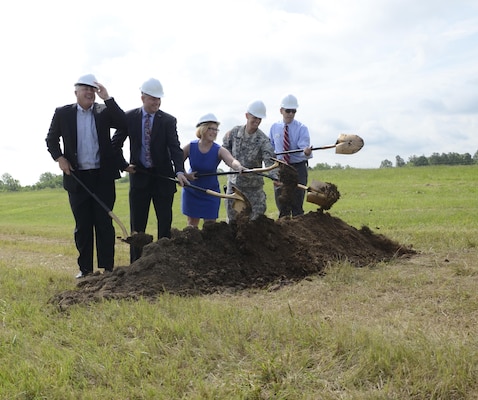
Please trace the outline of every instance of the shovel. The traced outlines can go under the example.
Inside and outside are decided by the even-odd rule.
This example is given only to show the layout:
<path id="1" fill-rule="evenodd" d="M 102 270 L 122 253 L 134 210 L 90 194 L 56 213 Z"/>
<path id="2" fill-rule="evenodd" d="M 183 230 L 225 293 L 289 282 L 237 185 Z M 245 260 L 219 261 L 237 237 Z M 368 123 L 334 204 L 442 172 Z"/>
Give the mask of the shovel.
<path id="1" fill-rule="evenodd" d="M 321 194 L 321 191 L 317 188 L 312 187 L 297 183 L 296 187 L 305 191 L 312 194 L 311 196 L 308 195 L 306 199 L 309 202 L 314 203 L 320 205 L 318 202 L 319 200 L 317 196 Z M 292 166 L 283 161 L 278 159 L 272 158 L 274 161 L 279 163 L 282 169 L 283 168 L 291 168 L 295 170 Z M 270 175 L 263 173 L 256 173 L 259 175 L 270 179 L 276 182 L 279 182 L 279 179 L 270 176 Z"/>
<path id="2" fill-rule="evenodd" d="M 196 175 L 196 177 L 215 176 L 246 173 L 260 173 L 270 171 L 280 166 L 280 160 L 274 159 L 272 160 L 276 161 L 271 165 L 268 167 L 246 169 L 239 171 L 231 171 L 219 172 L 205 173 Z"/>
<path id="3" fill-rule="evenodd" d="M 124 225 L 119 219 L 98 196 L 89 189 L 73 172 L 70 175 L 77 181 L 90 196 L 94 198 L 98 203 L 118 225 L 121 229 L 124 237 L 117 236 L 117 238 L 124 242 L 132 245 L 136 247 L 142 247 L 152 242 L 153 238 L 152 236 L 144 233 L 136 233 L 129 237 L 127 231 Z"/>
<path id="4" fill-rule="evenodd" d="M 186 188 L 191 188 L 195 190 L 201 191 L 208 194 L 213 196 L 233 200 L 232 208 L 238 213 L 244 212 L 246 216 L 250 214 L 252 210 L 252 206 L 246 196 L 234 185 L 232 186 L 233 192 L 232 194 L 223 194 L 219 192 L 214 191 L 210 189 L 206 189 L 196 185 L 190 183 L 184 186 Z M 175 178 L 170 178 L 177 183 L 180 183 Z"/>
<path id="5" fill-rule="evenodd" d="M 296 184 L 296 187 L 307 192 L 306 198 L 307 202 L 319 205 L 323 209 L 328 209 L 340 198 L 340 194 L 337 189 L 336 186 L 330 183 L 318 182 L 314 181 L 310 187 L 299 183 Z M 288 171 L 294 171 L 295 176 L 297 173 L 294 167 L 281 160 L 274 158 L 270 158 L 273 160 L 280 163 L 281 170 L 283 167 Z M 257 174 L 268 178 L 274 181 L 279 181 L 279 180 L 263 173 L 259 173 Z M 291 185 L 286 184 L 288 188 Z M 286 179 L 286 181 L 290 181 L 290 179 Z M 291 180 L 294 181 L 295 177 Z"/>
<path id="6" fill-rule="evenodd" d="M 190 183 L 184 187 L 190 188 L 201 191 L 213 196 L 228 199 L 233 200 L 232 208 L 238 213 L 244 212 L 246 216 L 250 214 L 252 210 L 252 206 L 246 196 L 234 185 L 232 185 L 233 193 L 231 194 L 224 194 L 208 189 L 197 186 Z"/>
<path id="7" fill-rule="evenodd" d="M 357 152 L 364 146 L 364 142 L 362 138 L 357 135 L 345 134 L 340 134 L 335 144 L 318 147 L 312 147 L 312 150 L 319 150 L 335 148 L 335 154 L 353 154 Z M 303 152 L 305 149 L 295 149 L 276 153 L 276 155 L 281 155 L 295 153 Z"/>
<path id="8" fill-rule="evenodd" d="M 233 194 L 223 194 L 210 189 L 207 189 L 190 183 L 184 186 L 185 188 L 189 188 L 200 191 L 213 196 L 232 200 L 233 204 L 232 205 L 235 211 L 239 213 L 243 212 L 248 216 L 252 210 L 252 206 L 247 198 L 237 187 L 233 185 Z M 178 179 L 171 177 L 160 175 L 156 175 L 151 173 L 136 166 L 135 168 L 137 172 L 144 173 L 151 175 L 156 176 L 160 178 L 170 180 L 178 184 L 179 184 Z"/>
<path id="9" fill-rule="evenodd" d="M 318 190 L 310 186 L 308 186 L 298 183 L 297 186 L 297 188 L 304 190 L 308 192 L 317 192 L 318 194 Z M 263 173 L 258 173 L 258 175 L 268 178 L 276 182 L 280 182 L 279 179 L 271 177 L 270 175 Z"/>

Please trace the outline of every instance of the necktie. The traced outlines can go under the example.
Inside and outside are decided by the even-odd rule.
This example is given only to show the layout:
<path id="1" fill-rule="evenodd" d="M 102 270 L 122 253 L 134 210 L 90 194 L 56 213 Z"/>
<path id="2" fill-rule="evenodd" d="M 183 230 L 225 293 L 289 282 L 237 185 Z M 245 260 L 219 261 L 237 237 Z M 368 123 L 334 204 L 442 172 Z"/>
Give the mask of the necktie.
<path id="1" fill-rule="evenodd" d="M 146 114 L 145 118 L 144 129 L 145 152 L 146 167 L 151 167 L 152 165 L 151 153 L 150 149 L 151 133 L 151 118 L 150 114 Z"/>
<path id="2" fill-rule="evenodd" d="M 288 151 L 290 146 L 289 137 L 288 127 L 286 124 L 284 127 L 284 136 L 283 147 L 283 151 Z M 290 155 L 288 154 L 284 154 L 283 156 L 283 160 L 287 163 L 289 164 L 290 162 Z"/>

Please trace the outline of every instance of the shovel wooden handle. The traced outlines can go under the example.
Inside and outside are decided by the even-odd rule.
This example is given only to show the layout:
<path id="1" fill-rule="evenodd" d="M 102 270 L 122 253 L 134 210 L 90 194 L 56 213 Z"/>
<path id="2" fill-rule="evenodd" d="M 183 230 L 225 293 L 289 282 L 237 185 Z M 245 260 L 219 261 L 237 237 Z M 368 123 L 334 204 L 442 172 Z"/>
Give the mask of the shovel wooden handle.
<path id="1" fill-rule="evenodd" d="M 219 192 L 214 191 L 210 189 L 206 189 L 192 184 L 188 184 L 183 187 L 187 188 L 189 187 L 193 189 L 198 190 L 213 196 L 227 199 L 231 199 L 245 201 L 245 199 L 241 196 L 235 193 L 231 194 L 223 194 Z"/>
<path id="2" fill-rule="evenodd" d="M 191 188 L 208 194 L 213 196 L 222 198 L 235 200 L 239 200 L 248 204 L 248 200 L 236 193 L 230 194 L 224 194 L 208 189 L 190 183 L 183 186 L 186 188 Z M 144 173 L 155 176 L 172 181 L 178 184 L 180 184 L 179 180 L 176 178 L 160 175 L 152 174 L 148 171 L 136 167 L 137 172 Z"/>
<path id="3" fill-rule="evenodd" d="M 279 167 L 279 162 L 277 161 L 276 160 L 273 164 L 267 167 L 259 168 L 245 169 L 241 171 L 229 171 L 221 172 L 205 173 L 196 175 L 196 177 L 214 176 L 227 175 L 233 174 L 248 173 L 257 173 L 266 172 L 276 168 Z"/>
<path id="4" fill-rule="evenodd" d="M 308 186 L 298 183 L 297 186 L 299 188 L 305 190 L 309 192 L 314 192 L 319 193 L 318 191 Z M 280 182 L 279 179 L 274 178 L 272 177 L 267 174 L 261 173 L 257 173 L 258 175 L 269 178 L 270 179 L 277 182 Z"/>
<path id="5" fill-rule="evenodd" d="M 295 150 L 291 150 L 275 153 L 276 155 L 280 155 L 296 153 L 302 152 L 306 149 L 293 149 Z M 311 151 L 312 150 L 320 150 L 334 148 L 338 145 L 336 144 L 332 144 L 334 145 L 329 145 L 318 147 L 312 147 Z"/>
<path id="6" fill-rule="evenodd" d="M 70 174 L 83 188 L 99 205 L 103 208 L 114 221 L 118 224 L 122 231 L 125 239 L 128 237 L 128 233 L 124 225 L 108 206 L 94 193 L 72 172 Z"/>
<path id="7" fill-rule="evenodd" d="M 210 195 L 217 197 L 229 199 L 234 199 L 244 201 L 244 199 L 240 196 L 234 193 L 235 194 L 224 194 L 208 189 L 189 183 L 184 186 L 186 188 L 191 188 L 196 190 L 201 191 Z M 179 180 L 175 178 L 163 176 L 160 176 L 161 178 L 170 180 L 178 184 L 179 184 Z"/>

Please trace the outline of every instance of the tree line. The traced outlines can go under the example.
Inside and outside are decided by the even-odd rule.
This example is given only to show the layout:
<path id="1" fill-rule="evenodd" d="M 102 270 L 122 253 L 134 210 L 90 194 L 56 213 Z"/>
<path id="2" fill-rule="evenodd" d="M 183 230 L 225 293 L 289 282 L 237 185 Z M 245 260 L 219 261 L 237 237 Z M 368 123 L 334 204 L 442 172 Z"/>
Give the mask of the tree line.
<path id="1" fill-rule="evenodd" d="M 469 153 L 462 154 L 450 152 L 451 153 L 433 153 L 430 157 L 411 155 L 407 162 L 402 158 L 398 154 L 395 158 L 395 167 L 417 167 L 439 165 L 469 165 L 478 164 L 478 151 L 476 151 L 472 157 Z M 3 174 L 0 179 L 0 192 L 28 190 L 39 190 L 49 188 L 62 188 L 62 174 L 54 174 L 50 172 L 46 172 L 41 174 L 38 182 L 33 185 L 21 186 L 20 182 L 7 173 Z M 326 163 L 320 163 L 309 169 L 314 170 L 348 169 L 353 167 L 336 164 L 332 166 Z M 383 160 L 380 165 L 380 168 L 389 168 L 394 167 L 392 161 L 388 160 Z M 125 176 L 120 179 L 121 182 L 127 182 L 129 177 Z"/>
<path id="2" fill-rule="evenodd" d="M 476 151 L 472 157 L 470 153 L 461 154 L 452 152 L 448 153 L 433 153 L 431 156 L 427 157 L 423 155 L 419 156 L 414 155 L 409 157 L 408 162 L 404 162 L 406 161 L 398 155 L 395 157 L 395 167 L 405 167 L 407 166 L 416 167 L 438 165 L 469 165 L 478 164 L 478 151 Z M 393 167 L 393 163 L 389 160 L 383 160 L 381 163 L 380 168 L 388 168 Z"/>

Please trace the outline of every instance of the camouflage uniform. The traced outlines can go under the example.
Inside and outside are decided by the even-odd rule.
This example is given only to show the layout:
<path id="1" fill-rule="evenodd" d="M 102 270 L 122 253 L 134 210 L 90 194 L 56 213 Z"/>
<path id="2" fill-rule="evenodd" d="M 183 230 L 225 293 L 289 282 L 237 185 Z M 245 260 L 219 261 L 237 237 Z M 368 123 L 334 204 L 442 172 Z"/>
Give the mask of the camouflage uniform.
<path id="1" fill-rule="evenodd" d="M 259 128 L 252 134 L 245 133 L 245 125 L 235 127 L 224 136 L 223 145 L 241 164 L 247 168 L 263 168 L 263 162 L 266 168 L 275 162 L 270 158 L 275 156 L 274 150 L 268 137 Z M 227 193 L 229 194 L 233 193 L 232 185 L 235 185 L 244 194 L 251 204 L 252 210 L 250 218 L 255 219 L 259 216 L 264 214 L 266 210 L 266 195 L 263 189 L 264 183 L 264 178 L 258 174 L 252 173 L 246 173 L 242 174 L 233 174 L 228 176 Z M 236 212 L 232 207 L 233 200 L 225 199 L 228 222 L 235 220 L 236 216 Z M 277 178 L 277 170 L 273 170 L 269 173 L 272 177 Z"/>

